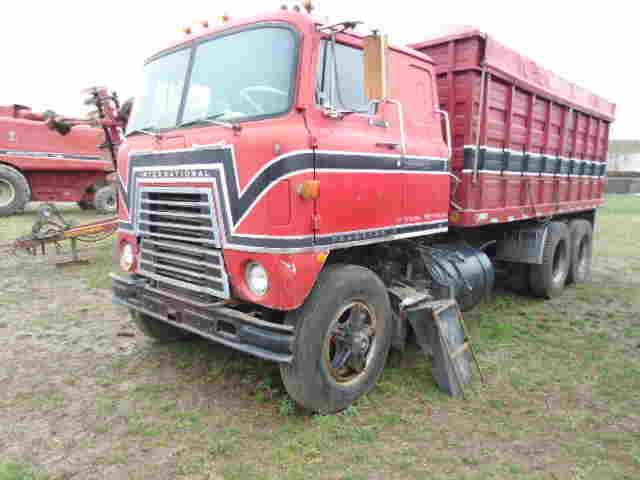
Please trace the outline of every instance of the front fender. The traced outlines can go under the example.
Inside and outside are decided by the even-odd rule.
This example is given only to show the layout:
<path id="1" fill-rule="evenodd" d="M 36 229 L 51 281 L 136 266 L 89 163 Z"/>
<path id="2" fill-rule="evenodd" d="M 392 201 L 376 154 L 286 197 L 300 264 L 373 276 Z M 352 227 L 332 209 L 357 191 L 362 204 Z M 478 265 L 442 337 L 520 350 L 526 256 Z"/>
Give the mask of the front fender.
<path id="1" fill-rule="evenodd" d="M 292 310 L 302 305 L 314 286 L 318 276 L 323 267 L 327 255 L 322 252 L 309 252 L 290 254 L 256 253 L 245 252 L 226 249 L 224 253 L 225 264 L 235 297 L 273 309 L 284 310 Z M 251 292 L 247 285 L 245 277 L 245 271 L 247 264 L 252 261 L 260 262 L 269 273 L 269 289 L 263 297 L 258 297 Z"/>

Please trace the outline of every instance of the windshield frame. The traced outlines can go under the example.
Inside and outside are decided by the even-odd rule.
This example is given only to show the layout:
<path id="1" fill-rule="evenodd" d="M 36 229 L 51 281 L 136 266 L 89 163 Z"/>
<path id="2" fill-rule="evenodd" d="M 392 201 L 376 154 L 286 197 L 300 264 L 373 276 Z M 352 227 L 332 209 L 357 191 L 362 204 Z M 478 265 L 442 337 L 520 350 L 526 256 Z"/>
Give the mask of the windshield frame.
<path id="1" fill-rule="evenodd" d="M 191 124 L 187 126 L 179 126 L 183 121 L 183 117 L 189 91 L 190 83 L 197 50 L 200 45 L 223 37 L 240 33 L 246 31 L 268 28 L 280 28 L 288 30 L 292 35 L 294 46 L 294 53 L 292 61 L 292 79 L 287 108 L 280 112 L 242 117 L 233 120 L 234 124 L 275 118 L 289 115 L 293 110 L 299 90 L 300 54 L 302 43 L 302 34 L 294 24 L 281 21 L 267 21 L 232 28 L 207 35 L 193 40 L 187 44 L 181 44 L 152 56 L 145 61 L 144 66 L 161 58 L 186 49 L 190 50 L 188 63 L 186 69 L 183 90 L 181 94 L 179 107 L 175 125 L 160 129 L 153 129 L 153 133 L 159 133 L 176 130 L 207 127 L 211 125 L 204 122 Z M 136 135 L 135 130 L 130 133 Z"/>

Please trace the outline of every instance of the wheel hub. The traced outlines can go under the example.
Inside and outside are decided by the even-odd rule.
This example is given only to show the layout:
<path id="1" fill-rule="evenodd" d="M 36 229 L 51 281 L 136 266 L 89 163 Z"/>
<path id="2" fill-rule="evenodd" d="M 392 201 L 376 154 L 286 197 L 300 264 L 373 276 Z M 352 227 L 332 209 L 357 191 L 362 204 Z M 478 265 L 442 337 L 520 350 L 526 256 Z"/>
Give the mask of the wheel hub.
<path id="1" fill-rule="evenodd" d="M 4 207 L 10 205 L 14 201 L 16 193 L 15 188 L 10 182 L 4 179 L 0 179 L 0 207 Z"/>
<path id="2" fill-rule="evenodd" d="M 354 302 L 341 311 L 330 327 L 326 349 L 325 360 L 333 377 L 340 382 L 347 382 L 355 380 L 366 370 L 367 364 L 375 339 L 374 327 L 375 319 L 370 309 L 365 305 L 358 302 Z"/>

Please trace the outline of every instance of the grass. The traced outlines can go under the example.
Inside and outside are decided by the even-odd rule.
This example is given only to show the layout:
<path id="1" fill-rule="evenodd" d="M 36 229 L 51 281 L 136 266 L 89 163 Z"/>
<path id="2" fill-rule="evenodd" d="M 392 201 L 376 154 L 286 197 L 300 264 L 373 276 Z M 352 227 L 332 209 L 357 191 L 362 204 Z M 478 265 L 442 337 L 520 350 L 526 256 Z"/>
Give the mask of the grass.
<path id="1" fill-rule="evenodd" d="M 0 459 L 0 480 L 46 480 L 47 477 L 30 466 L 12 461 Z"/>
<path id="2" fill-rule="evenodd" d="M 469 389 L 467 400 L 449 398 L 436 388 L 429 363 L 417 348 L 409 347 L 404 353 L 392 352 L 376 389 L 339 415 L 312 415 L 300 410 L 286 394 L 276 366 L 199 341 L 161 346 L 141 342 L 133 351 L 97 358 L 86 416 L 97 419 L 90 429 L 92 441 L 104 446 L 93 463 L 115 469 L 123 479 L 144 464 L 144 478 L 301 479 L 423 479 L 466 478 L 565 479 L 637 478 L 640 469 L 640 259 L 637 242 L 640 214 L 640 197 L 614 196 L 598 214 L 594 282 L 569 288 L 562 297 L 546 302 L 498 290 L 495 299 L 464 316 L 489 384 L 482 386 L 477 379 Z M 43 389 L 43 393 L 13 397 L 1 407 L 36 416 L 42 407 L 48 415 L 70 408 L 85 379 L 65 373 L 63 387 Z M 110 268 L 108 246 L 91 267 L 67 271 L 63 275 L 78 275 L 91 289 L 104 289 L 101 278 Z M 63 325 L 92 321 L 80 303 L 67 308 Z M 6 464 L 0 462 L 0 480 L 41 478 L 8 476 Z M 19 302 L 19 291 L 10 293 Z"/>

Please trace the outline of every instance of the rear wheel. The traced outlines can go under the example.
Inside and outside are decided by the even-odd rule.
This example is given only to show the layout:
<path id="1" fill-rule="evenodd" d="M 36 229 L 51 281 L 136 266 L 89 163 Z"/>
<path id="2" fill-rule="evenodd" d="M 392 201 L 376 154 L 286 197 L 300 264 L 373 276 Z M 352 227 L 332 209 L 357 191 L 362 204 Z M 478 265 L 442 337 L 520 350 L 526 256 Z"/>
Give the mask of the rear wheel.
<path id="1" fill-rule="evenodd" d="M 281 365 L 281 372 L 284 385 L 294 400 L 307 409 L 324 413 L 329 413 L 343 410 L 374 387 L 383 370 L 391 341 L 391 312 L 388 295 L 385 286 L 376 274 L 365 268 L 353 265 L 337 265 L 327 267 L 321 274 L 315 287 L 303 306 L 287 315 L 286 322 L 296 326 L 296 335 L 293 350 L 293 362 L 289 365 Z"/>
<path id="2" fill-rule="evenodd" d="M 14 214 L 23 210 L 30 197 L 30 192 L 29 185 L 25 177 L 17 170 L 7 165 L 0 165 L 0 216 L 8 216 Z"/>
<path id="3" fill-rule="evenodd" d="M 581 219 L 577 219 L 570 222 L 569 226 L 571 253 L 571 261 L 567 279 L 567 283 L 586 283 L 589 279 L 591 274 L 593 241 L 593 233 L 591 223 L 586 220 Z"/>
<path id="4" fill-rule="evenodd" d="M 97 188 L 95 194 L 93 203 L 96 209 L 100 213 L 114 213 L 117 207 L 116 192 L 115 188 L 112 184 L 108 184 Z"/>
<path id="5" fill-rule="evenodd" d="M 530 289 L 537 297 L 552 298 L 561 294 L 564 288 L 570 265 L 570 237 L 568 228 L 563 222 L 551 222 L 548 227 L 543 253 L 543 259 L 542 264 L 534 264 L 530 266 Z"/>
<path id="6" fill-rule="evenodd" d="M 530 269 L 529 264 L 519 263 L 511 263 L 508 268 L 508 274 L 506 282 L 507 287 L 513 291 L 522 295 L 527 295 L 530 291 L 529 285 Z"/>
<path id="7" fill-rule="evenodd" d="M 177 328 L 172 325 L 135 311 L 130 311 L 131 319 L 142 333 L 160 343 L 167 343 L 179 341 L 187 339 L 193 335 L 191 333 Z"/>

